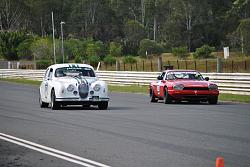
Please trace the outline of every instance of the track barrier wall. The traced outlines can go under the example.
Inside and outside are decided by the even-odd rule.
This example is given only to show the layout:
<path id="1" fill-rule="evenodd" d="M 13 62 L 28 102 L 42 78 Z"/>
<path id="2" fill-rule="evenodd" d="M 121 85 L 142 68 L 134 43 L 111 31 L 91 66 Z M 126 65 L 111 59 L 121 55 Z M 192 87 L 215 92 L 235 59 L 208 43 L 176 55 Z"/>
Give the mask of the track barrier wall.
<path id="1" fill-rule="evenodd" d="M 211 81 L 216 83 L 219 87 L 220 92 L 223 93 L 237 94 L 246 95 L 250 95 L 250 73 L 201 73 L 205 77 L 209 77 Z M 145 72 L 123 71 L 97 71 L 97 76 L 111 85 L 137 85 L 141 86 L 145 85 L 149 85 L 151 81 L 155 81 L 160 72 Z M 43 75 L 44 77 L 45 70 L 31 70 L 11 69 L 0 69 L 0 78 L 22 78 L 31 80 L 35 80 L 42 81 Z"/>

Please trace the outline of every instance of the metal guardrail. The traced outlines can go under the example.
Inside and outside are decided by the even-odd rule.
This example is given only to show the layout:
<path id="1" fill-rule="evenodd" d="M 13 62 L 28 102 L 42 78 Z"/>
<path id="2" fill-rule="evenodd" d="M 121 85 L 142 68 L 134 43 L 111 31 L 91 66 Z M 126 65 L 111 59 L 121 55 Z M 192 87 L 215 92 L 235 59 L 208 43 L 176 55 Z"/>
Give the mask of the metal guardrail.
<path id="1" fill-rule="evenodd" d="M 239 94 L 246 95 L 250 95 L 250 73 L 203 73 L 202 75 L 210 78 L 210 81 L 214 82 L 219 85 L 219 90 L 223 93 Z M 99 78 L 103 80 L 112 85 L 149 85 L 151 81 L 154 81 L 159 74 L 159 72 L 142 72 L 120 71 L 98 71 L 97 74 Z M 5 69 L 0 69 L 0 78 L 21 78 L 33 80 L 37 80 L 41 81 L 45 72 L 45 70 L 27 70 Z"/>

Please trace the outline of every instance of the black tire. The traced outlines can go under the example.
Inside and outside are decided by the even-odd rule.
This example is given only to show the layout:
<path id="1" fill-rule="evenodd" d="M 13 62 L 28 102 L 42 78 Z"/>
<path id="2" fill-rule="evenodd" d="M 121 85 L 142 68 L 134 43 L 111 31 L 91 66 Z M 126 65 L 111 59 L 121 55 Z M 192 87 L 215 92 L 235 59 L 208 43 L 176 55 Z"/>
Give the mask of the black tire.
<path id="1" fill-rule="evenodd" d="M 172 99 L 168 93 L 168 88 L 167 87 L 163 88 L 165 89 L 164 92 L 164 102 L 165 104 L 169 104 L 172 103 Z"/>
<path id="2" fill-rule="evenodd" d="M 89 108 L 90 106 L 90 104 L 82 104 L 82 108 Z"/>
<path id="3" fill-rule="evenodd" d="M 208 101 L 209 104 L 217 104 L 218 102 L 218 96 L 212 96 L 214 97 L 210 97 Z"/>
<path id="4" fill-rule="evenodd" d="M 52 90 L 51 93 L 51 104 L 50 102 L 51 106 L 51 109 L 54 110 L 58 110 L 60 108 L 60 104 L 56 101 L 56 98 L 54 90 Z"/>
<path id="5" fill-rule="evenodd" d="M 98 108 L 101 110 L 107 110 L 108 106 L 108 102 L 101 102 L 98 104 Z"/>
<path id="6" fill-rule="evenodd" d="M 149 91 L 150 95 L 150 99 L 152 99 L 149 101 L 153 103 L 158 102 L 158 100 L 154 94 L 153 90 L 152 89 L 151 87 L 150 89 L 150 93 Z"/>
<path id="7" fill-rule="evenodd" d="M 39 103 L 41 108 L 45 108 L 48 107 L 48 103 L 46 103 L 42 101 L 40 93 L 39 94 Z"/>

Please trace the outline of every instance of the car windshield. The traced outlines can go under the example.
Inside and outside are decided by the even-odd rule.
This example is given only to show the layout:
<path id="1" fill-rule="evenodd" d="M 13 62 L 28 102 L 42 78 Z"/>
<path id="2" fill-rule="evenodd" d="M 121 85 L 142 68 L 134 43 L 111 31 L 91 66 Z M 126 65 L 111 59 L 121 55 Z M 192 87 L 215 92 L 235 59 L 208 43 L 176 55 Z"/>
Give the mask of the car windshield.
<path id="1" fill-rule="evenodd" d="M 174 79 L 181 79 L 196 80 L 204 80 L 204 79 L 200 73 L 195 71 L 194 72 L 192 71 L 193 72 L 185 71 L 172 71 L 174 72 L 169 72 L 167 75 L 167 79 L 173 80 Z"/>
<path id="2" fill-rule="evenodd" d="M 87 67 L 63 67 L 61 68 L 57 68 L 55 72 L 55 77 L 59 77 L 72 76 L 80 76 L 91 77 L 95 77 L 95 73 L 94 72 L 91 68 Z"/>

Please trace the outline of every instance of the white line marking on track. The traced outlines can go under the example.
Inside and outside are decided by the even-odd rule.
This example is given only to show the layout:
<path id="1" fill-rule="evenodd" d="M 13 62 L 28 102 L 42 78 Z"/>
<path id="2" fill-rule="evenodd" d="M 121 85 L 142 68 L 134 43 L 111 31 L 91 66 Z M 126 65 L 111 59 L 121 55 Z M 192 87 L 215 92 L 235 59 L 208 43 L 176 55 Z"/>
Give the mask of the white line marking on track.
<path id="1" fill-rule="evenodd" d="M 81 165 L 87 167 L 112 167 L 101 163 L 97 162 L 84 158 L 68 153 L 48 147 L 35 143 L 22 139 L 9 135 L 2 133 L 0 133 L 0 139 L 16 144 L 33 150 L 49 155 L 62 159 L 67 161 Z"/>

